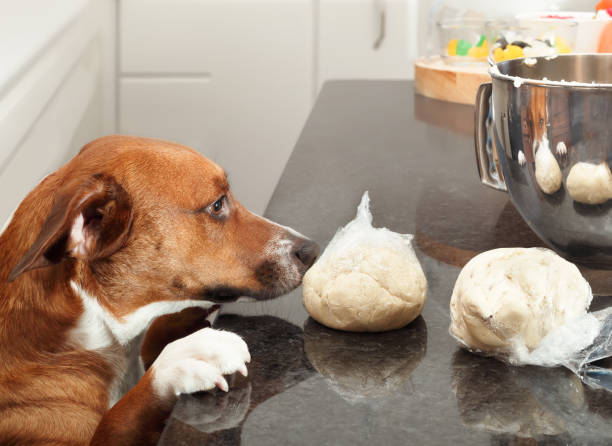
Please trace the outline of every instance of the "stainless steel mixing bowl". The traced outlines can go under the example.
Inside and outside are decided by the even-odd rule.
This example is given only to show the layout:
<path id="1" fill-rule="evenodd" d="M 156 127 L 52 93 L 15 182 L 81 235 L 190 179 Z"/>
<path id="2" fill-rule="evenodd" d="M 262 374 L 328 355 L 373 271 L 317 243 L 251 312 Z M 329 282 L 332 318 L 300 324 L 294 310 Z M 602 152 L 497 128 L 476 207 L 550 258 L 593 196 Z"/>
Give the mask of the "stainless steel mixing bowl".
<path id="1" fill-rule="evenodd" d="M 612 269 L 612 200 L 608 199 L 598 204 L 588 204 L 574 192 L 575 188 L 567 189 L 567 179 L 572 167 L 581 161 L 599 167 L 598 173 L 581 178 L 583 187 L 600 188 L 593 193 L 603 191 L 601 181 L 593 186 L 596 175 L 606 178 L 612 154 L 612 54 L 573 54 L 532 60 L 518 59 L 502 62 L 491 68 L 492 83 L 481 85 L 477 95 L 475 137 L 477 160 L 481 180 L 486 185 L 503 190 L 507 190 L 514 205 L 531 228 L 545 243 L 561 254 L 581 263 Z"/>

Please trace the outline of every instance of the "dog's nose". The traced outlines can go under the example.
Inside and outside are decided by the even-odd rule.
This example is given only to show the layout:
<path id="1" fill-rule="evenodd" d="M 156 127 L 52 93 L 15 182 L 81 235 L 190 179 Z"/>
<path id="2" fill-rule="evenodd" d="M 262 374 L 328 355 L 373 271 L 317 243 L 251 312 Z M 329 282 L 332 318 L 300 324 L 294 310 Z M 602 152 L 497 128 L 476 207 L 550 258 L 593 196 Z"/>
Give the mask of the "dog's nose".
<path id="1" fill-rule="evenodd" d="M 293 254 L 300 262 L 308 268 L 313 265 L 319 253 L 319 246 L 314 242 L 310 240 L 306 239 L 301 239 L 296 242 L 294 246 Z"/>

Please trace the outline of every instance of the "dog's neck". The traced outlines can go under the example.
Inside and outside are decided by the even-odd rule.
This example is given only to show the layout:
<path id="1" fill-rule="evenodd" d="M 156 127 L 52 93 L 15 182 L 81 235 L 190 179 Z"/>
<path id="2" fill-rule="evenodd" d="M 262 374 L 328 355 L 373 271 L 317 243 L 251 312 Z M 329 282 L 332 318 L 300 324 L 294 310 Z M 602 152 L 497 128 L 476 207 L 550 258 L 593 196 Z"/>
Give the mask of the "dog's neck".
<path id="1" fill-rule="evenodd" d="M 70 338 L 88 350 L 103 348 L 115 342 L 123 345 L 127 344 L 143 332 L 155 318 L 163 315 L 177 312 L 190 307 L 210 308 L 214 303 L 194 300 L 164 301 L 154 302 L 141 307 L 124 317 L 119 318 L 106 308 L 101 305 L 98 299 L 80 286 L 76 281 L 72 280 L 69 285 L 82 302 L 84 310 L 77 325 L 70 333 Z"/>

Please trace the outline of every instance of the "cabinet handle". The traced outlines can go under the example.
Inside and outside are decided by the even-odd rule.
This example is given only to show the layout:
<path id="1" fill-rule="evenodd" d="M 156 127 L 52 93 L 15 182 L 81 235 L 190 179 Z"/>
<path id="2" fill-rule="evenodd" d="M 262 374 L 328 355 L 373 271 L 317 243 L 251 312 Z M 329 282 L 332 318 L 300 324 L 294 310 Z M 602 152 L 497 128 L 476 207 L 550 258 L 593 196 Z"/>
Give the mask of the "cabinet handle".
<path id="1" fill-rule="evenodd" d="M 376 0 L 376 9 L 379 14 L 379 31 L 378 35 L 373 44 L 373 49 L 378 50 L 382 43 L 385 37 L 386 31 L 386 15 L 385 0 Z"/>

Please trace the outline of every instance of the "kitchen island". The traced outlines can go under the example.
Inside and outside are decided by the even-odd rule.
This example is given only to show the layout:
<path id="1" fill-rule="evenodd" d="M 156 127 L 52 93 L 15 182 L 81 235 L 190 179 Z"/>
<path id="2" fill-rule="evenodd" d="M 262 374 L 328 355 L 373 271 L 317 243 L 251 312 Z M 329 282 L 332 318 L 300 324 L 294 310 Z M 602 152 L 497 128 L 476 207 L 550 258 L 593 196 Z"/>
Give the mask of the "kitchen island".
<path id="1" fill-rule="evenodd" d="M 325 84 L 267 207 L 266 217 L 299 230 L 325 247 L 336 231 L 353 218 L 362 193 L 369 189 L 375 226 L 415 235 L 413 244 L 428 280 L 428 298 L 421 316 L 403 329 L 377 334 L 346 333 L 325 328 L 309 318 L 301 303 L 301 288 L 279 299 L 261 303 L 228 305 L 216 326 L 242 335 L 248 344 L 252 355 L 248 379 L 235 377 L 227 394 L 218 391 L 181 396 L 159 442 L 163 445 L 348 445 L 395 444 L 452 445 L 612 444 L 612 393 L 587 389 L 573 373 L 561 368 L 513 367 L 465 352 L 448 333 L 450 296 L 461 267 L 477 253 L 498 247 L 543 245 L 511 205 L 507 194 L 484 187 L 478 179 L 473 147 L 473 107 L 441 102 L 415 95 L 412 81 L 335 81 Z M 612 272 L 581 269 L 596 293 L 593 308 L 611 305 Z"/>

